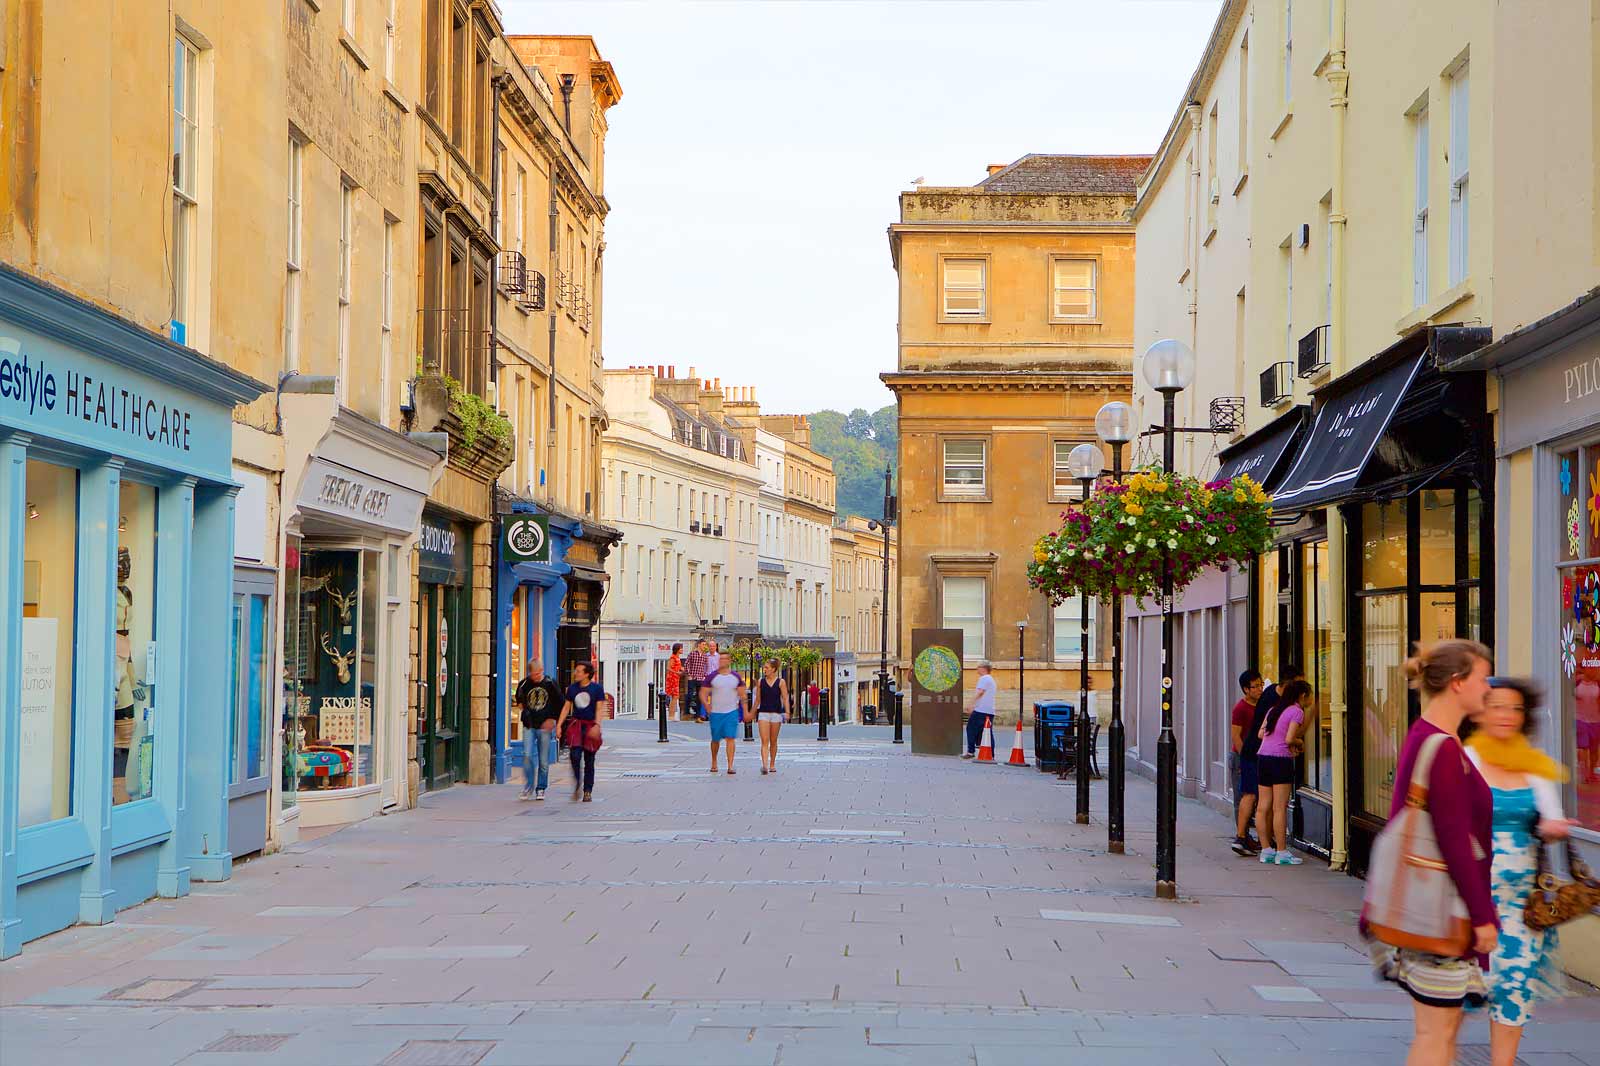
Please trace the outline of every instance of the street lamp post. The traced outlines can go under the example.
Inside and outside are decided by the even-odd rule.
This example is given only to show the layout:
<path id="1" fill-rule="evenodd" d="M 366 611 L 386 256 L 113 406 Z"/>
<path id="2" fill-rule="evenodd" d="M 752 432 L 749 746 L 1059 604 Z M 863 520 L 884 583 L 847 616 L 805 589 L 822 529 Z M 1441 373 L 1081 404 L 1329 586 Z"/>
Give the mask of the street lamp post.
<path id="1" fill-rule="evenodd" d="M 1164 564 L 1161 597 L 1162 637 L 1161 728 L 1157 743 L 1157 859 L 1156 896 L 1163 899 L 1176 899 L 1176 843 L 1177 753 L 1173 722 L 1172 700 L 1174 684 L 1172 661 L 1173 640 L 1173 581 L 1170 559 Z M 1189 347 L 1174 339 L 1164 339 L 1152 344 L 1143 356 L 1142 369 L 1147 383 L 1163 397 L 1162 435 L 1164 472 L 1170 476 L 1175 467 L 1175 402 L 1177 394 L 1192 384 L 1195 368 L 1195 354 Z"/>
<path id="2" fill-rule="evenodd" d="M 1088 712 L 1089 674 L 1089 596 L 1085 590 L 1080 595 L 1080 701 L 1076 718 L 1076 824 L 1088 824 L 1090 807 L 1090 780 L 1089 773 L 1091 734 Z M 1085 442 L 1073 448 L 1068 457 L 1068 475 L 1080 482 L 1082 503 L 1087 504 L 1095 481 L 1105 469 L 1103 455 L 1097 446 Z"/>
<path id="3" fill-rule="evenodd" d="M 886 464 L 884 475 L 884 490 L 882 519 L 868 522 L 868 529 L 883 533 L 881 598 L 880 667 L 878 675 L 878 704 L 881 712 L 892 714 L 894 730 L 893 743 L 903 744 L 903 725 L 898 710 L 898 705 L 891 711 L 888 701 L 893 698 L 890 690 L 887 663 L 887 639 L 889 616 L 888 605 L 890 568 L 889 557 L 891 530 L 897 518 L 897 499 L 892 490 L 892 469 Z"/>
<path id="4" fill-rule="evenodd" d="M 760 666 L 757 661 L 756 651 L 759 634 L 750 634 L 748 638 L 747 663 L 747 678 L 760 678 Z M 754 740 L 753 726 L 754 712 L 742 714 L 744 737 L 745 741 L 750 742 Z M 751 685 L 747 690 L 747 701 L 751 700 L 754 689 Z"/>
<path id="5" fill-rule="evenodd" d="M 1019 702 L 1019 724 L 1024 720 L 1026 707 L 1025 700 L 1025 632 L 1027 624 L 1026 618 L 1016 622 L 1019 636 L 1018 643 L 1018 663 L 1019 673 L 1018 680 Z"/>
<path id="6" fill-rule="evenodd" d="M 1108 736 L 1108 852 L 1118 854 L 1124 853 L 1125 827 L 1125 729 L 1122 713 L 1122 598 L 1113 595 L 1111 627 L 1112 647 L 1112 677 L 1111 718 Z M 1133 437 L 1132 409 L 1128 403 L 1113 401 L 1103 406 L 1096 416 L 1097 434 L 1112 450 L 1112 475 L 1114 482 L 1120 483 L 1122 478 L 1122 450 Z"/>

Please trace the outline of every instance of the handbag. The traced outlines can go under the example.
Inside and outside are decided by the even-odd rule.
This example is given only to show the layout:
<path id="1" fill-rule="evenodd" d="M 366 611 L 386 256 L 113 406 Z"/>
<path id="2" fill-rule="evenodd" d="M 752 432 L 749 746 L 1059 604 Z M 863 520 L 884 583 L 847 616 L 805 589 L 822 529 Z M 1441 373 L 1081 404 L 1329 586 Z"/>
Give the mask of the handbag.
<path id="1" fill-rule="evenodd" d="M 1570 839 L 1564 841 L 1570 880 L 1561 879 L 1551 869 L 1549 858 L 1550 845 L 1544 844 L 1539 847 L 1536 887 L 1528 896 L 1524 908 L 1524 921 L 1531 929 L 1547 929 L 1583 916 L 1600 907 L 1600 881 L 1595 878 L 1587 865 L 1579 857 Z"/>
<path id="2" fill-rule="evenodd" d="M 1385 944 L 1447 957 L 1465 957 L 1474 942 L 1468 909 L 1442 857 L 1433 820 L 1428 809 L 1428 781 L 1432 763 L 1449 737 L 1437 733 L 1424 740 L 1414 764 L 1403 807 L 1375 838 L 1371 853 L 1362 909 L 1362 923 L 1369 936 Z"/>

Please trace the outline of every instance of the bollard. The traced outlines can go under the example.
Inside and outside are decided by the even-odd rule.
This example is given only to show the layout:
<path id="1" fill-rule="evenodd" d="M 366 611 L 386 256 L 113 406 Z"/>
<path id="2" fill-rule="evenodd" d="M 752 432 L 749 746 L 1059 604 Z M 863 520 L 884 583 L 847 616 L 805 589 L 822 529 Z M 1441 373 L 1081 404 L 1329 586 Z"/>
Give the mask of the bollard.
<path id="1" fill-rule="evenodd" d="M 655 718 L 655 709 L 657 705 L 656 696 L 656 685 L 653 681 L 648 684 L 647 715 L 647 719 Z"/>
<path id="2" fill-rule="evenodd" d="M 829 695 L 826 691 L 819 695 L 818 716 L 818 742 L 824 742 L 828 740 L 827 728 L 829 723 Z"/>
<path id="3" fill-rule="evenodd" d="M 659 702 L 657 717 L 659 730 L 658 743 L 668 743 L 667 727 L 668 717 L 668 709 L 671 698 L 665 693 L 661 693 L 658 698 Z"/>
<path id="4" fill-rule="evenodd" d="M 894 718 L 894 730 L 893 743 L 898 744 L 904 743 L 903 730 L 904 694 L 896 690 L 893 694 L 894 704 L 893 714 Z"/>

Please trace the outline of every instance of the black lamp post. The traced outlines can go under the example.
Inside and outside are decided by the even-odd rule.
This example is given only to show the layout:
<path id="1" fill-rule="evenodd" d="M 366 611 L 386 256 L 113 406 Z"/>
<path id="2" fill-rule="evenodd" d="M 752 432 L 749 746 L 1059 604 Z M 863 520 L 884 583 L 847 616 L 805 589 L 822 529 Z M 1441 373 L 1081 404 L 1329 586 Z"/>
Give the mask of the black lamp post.
<path id="1" fill-rule="evenodd" d="M 1025 633 L 1028 622 L 1024 619 L 1017 622 L 1018 634 L 1018 663 L 1019 673 L 1018 680 L 1019 702 L 1019 725 L 1025 716 Z"/>
<path id="2" fill-rule="evenodd" d="M 1164 565 L 1161 597 L 1162 629 L 1161 727 L 1157 743 L 1157 859 L 1156 896 L 1163 899 L 1176 899 L 1176 847 L 1177 751 L 1173 726 L 1172 697 L 1174 685 L 1172 662 L 1173 632 L 1173 580 L 1169 561 Z M 1195 354 L 1189 347 L 1174 339 L 1164 339 L 1152 344 L 1143 356 L 1142 367 L 1147 383 L 1163 397 L 1162 437 L 1163 449 L 1163 470 L 1170 475 L 1175 467 L 1175 402 L 1177 394 L 1191 385 L 1195 371 Z"/>
<path id="3" fill-rule="evenodd" d="M 757 661 L 756 652 L 759 633 L 748 635 L 747 668 L 747 678 L 756 678 L 760 676 L 760 667 Z M 753 726 L 753 713 L 743 714 L 743 721 L 744 740 L 751 743 L 754 739 Z M 747 683 L 747 700 L 753 702 L 754 686 Z"/>
<path id="4" fill-rule="evenodd" d="M 1076 718 L 1076 824 L 1089 824 L 1090 778 L 1089 773 L 1091 734 L 1088 712 L 1090 682 L 1089 669 L 1089 596 L 1084 591 L 1080 596 L 1080 701 Z M 1068 458 L 1068 474 L 1080 483 L 1082 503 L 1087 504 L 1095 481 L 1104 470 L 1103 454 L 1095 444 L 1085 443 L 1072 448 Z"/>
<path id="5" fill-rule="evenodd" d="M 892 469 L 887 464 L 884 473 L 884 493 L 882 519 L 868 522 L 868 529 L 883 533 L 882 574 L 882 602 L 880 644 L 880 669 L 878 675 L 878 703 L 880 711 L 893 714 L 894 734 L 893 742 L 897 744 L 903 743 L 903 726 L 897 711 L 890 711 L 888 701 L 892 698 L 889 673 L 887 666 L 887 639 L 889 616 L 888 606 L 889 584 L 889 553 L 891 532 L 897 518 L 897 499 L 892 490 Z"/>
<path id="6" fill-rule="evenodd" d="M 1122 713 L 1122 599 L 1114 596 L 1111 603 L 1112 675 L 1111 718 L 1108 735 L 1108 852 L 1118 854 L 1124 853 L 1125 827 L 1125 729 Z M 1112 450 L 1112 478 L 1119 484 L 1122 479 L 1122 450 L 1133 437 L 1133 412 L 1129 404 L 1113 400 L 1101 408 L 1096 417 L 1097 434 Z"/>

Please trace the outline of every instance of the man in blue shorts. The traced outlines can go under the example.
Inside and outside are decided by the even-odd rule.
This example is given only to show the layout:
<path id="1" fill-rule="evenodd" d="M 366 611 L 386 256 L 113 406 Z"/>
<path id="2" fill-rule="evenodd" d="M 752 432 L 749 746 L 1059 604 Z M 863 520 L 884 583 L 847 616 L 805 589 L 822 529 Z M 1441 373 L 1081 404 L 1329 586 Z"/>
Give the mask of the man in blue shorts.
<path id="1" fill-rule="evenodd" d="M 731 658 L 726 652 L 718 655 L 716 672 L 705 678 L 701 688 L 702 704 L 707 711 L 710 727 L 711 773 L 718 772 L 718 742 L 725 743 L 727 774 L 735 774 L 734 763 L 735 741 L 742 723 L 747 688 L 742 677 L 731 669 Z"/>

